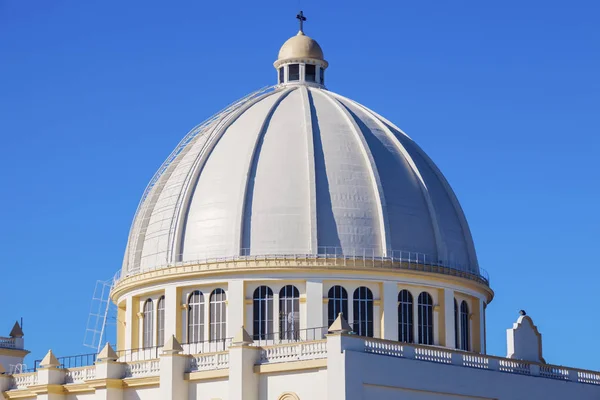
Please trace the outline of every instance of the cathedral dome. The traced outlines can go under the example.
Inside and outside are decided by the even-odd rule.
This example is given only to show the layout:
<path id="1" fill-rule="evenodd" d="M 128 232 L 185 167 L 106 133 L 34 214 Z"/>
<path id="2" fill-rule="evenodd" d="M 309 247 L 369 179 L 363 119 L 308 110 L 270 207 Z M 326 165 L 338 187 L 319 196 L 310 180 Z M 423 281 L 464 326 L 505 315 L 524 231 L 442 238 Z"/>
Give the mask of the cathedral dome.
<path id="1" fill-rule="evenodd" d="M 411 258 L 430 264 L 453 265 L 464 271 L 479 274 L 479 269 L 469 228 L 457 199 L 440 171 L 415 142 L 389 121 L 356 102 L 322 88 L 303 85 L 279 85 L 246 97 L 210 119 L 188 134 L 155 175 L 140 204 L 131 230 L 124 265 L 125 275 L 159 267 L 214 258 L 255 256 L 336 254 L 345 256 Z"/>

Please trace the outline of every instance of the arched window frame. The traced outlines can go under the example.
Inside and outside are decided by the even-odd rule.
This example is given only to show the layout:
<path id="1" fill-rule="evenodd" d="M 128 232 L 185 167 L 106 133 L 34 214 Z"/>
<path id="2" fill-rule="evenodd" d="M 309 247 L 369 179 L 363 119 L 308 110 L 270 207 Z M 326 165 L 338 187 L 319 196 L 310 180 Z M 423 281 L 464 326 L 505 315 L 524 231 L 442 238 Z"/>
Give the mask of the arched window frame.
<path id="1" fill-rule="evenodd" d="M 157 304 L 157 345 L 160 346 L 164 345 L 165 339 L 165 296 L 163 295 L 158 299 Z"/>
<path id="2" fill-rule="evenodd" d="M 348 294 L 345 288 L 339 285 L 335 285 L 330 288 L 328 292 L 328 327 L 332 325 L 339 313 L 342 313 L 344 318 L 348 321 Z"/>
<path id="3" fill-rule="evenodd" d="M 188 297 L 188 308 L 187 339 L 188 343 L 204 342 L 204 326 L 205 322 L 204 297 L 203 293 L 198 290 L 194 290 Z"/>
<path id="4" fill-rule="evenodd" d="M 462 300 L 460 307 L 460 349 L 466 351 L 470 351 L 470 318 L 469 307 L 466 301 Z"/>
<path id="5" fill-rule="evenodd" d="M 399 292 L 398 297 L 398 340 L 402 342 L 414 343 L 414 306 L 413 297 L 409 290 L 404 289 Z"/>
<path id="6" fill-rule="evenodd" d="M 299 291 L 294 285 L 286 285 L 280 290 L 279 297 L 279 335 L 281 340 L 299 340 L 300 322 L 300 317 L 299 300 L 300 296 Z"/>
<path id="7" fill-rule="evenodd" d="M 273 339 L 273 302 L 274 298 L 272 289 L 270 287 L 262 285 L 255 289 L 253 296 L 253 340 L 264 340 Z"/>
<path id="8" fill-rule="evenodd" d="M 226 337 L 226 293 L 221 287 L 213 290 L 210 296 L 209 301 L 210 310 L 209 311 L 210 315 L 209 319 L 210 325 L 210 334 L 209 332 L 210 341 L 215 341 L 224 340 Z"/>
<path id="9" fill-rule="evenodd" d="M 364 286 L 360 286 L 354 291 L 353 298 L 353 330 L 357 335 L 361 336 L 374 337 L 373 308 L 374 308 L 373 295 L 370 289 Z"/>
<path id="10" fill-rule="evenodd" d="M 142 344 L 143 348 L 148 348 L 153 347 L 154 343 L 154 304 L 152 299 L 147 299 L 143 305 L 143 327 Z"/>
<path id="11" fill-rule="evenodd" d="M 434 345 L 434 332 L 433 309 L 433 301 L 432 297 L 429 293 L 424 291 L 419 294 L 418 301 L 418 344 Z"/>

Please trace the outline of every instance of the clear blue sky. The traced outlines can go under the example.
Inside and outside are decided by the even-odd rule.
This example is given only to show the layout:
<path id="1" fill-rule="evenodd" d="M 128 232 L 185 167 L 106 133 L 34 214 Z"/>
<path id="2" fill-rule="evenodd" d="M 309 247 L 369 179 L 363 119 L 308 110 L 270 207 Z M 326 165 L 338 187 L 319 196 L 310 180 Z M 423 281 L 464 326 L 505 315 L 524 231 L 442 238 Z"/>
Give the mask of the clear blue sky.
<path id="1" fill-rule="evenodd" d="M 424 148 L 445 174 L 459 197 L 471 227 L 481 266 L 489 271 L 496 296 L 487 311 L 488 350 L 491 354 L 505 355 L 505 330 L 517 319 L 519 309 L 526 309 L 543 333 L 545 358 L 548 362 L 600 370 L 598 290 L 600 211 L 600 138 L 600 4 L 596 1 L 348 1 L 132 1 L 0 0 L 0 124 L 2 167 L 0 191 L 0 311 L 0 335 L 7 335 L 15 319 L 25 317 L 26 346 L 33 352 L 30 363 L 52 347 L 59 356 L 88 352 L 81 346 L 95 280 L 111 278 L 121 264 L 130 222 L 144 187 L 160 164 L 189 129 L 232 101 L 260 87 L 275 83 L 276 75 L 272 65 L 281 44 L 298 30 L 294 16 L 301 7 L 307 16 L 306 33 L 320 41 L 329 62 L 328 88 L 361 102 L 395 122 Z"/>

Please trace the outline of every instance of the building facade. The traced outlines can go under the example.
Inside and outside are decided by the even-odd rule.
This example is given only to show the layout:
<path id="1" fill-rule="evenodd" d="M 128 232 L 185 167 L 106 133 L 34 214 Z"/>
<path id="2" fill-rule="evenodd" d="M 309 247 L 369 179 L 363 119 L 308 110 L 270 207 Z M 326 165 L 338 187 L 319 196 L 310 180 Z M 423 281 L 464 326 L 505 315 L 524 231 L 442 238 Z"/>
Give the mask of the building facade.
<path id="1" fill-rule="evenodd" d="M 319 43 L 304 34 L 300 15 L 300 31 L 283 44 L 276 62 L 277 84 L 246 96 L 193 129 L 169 156 L 149 183 L 134 217 L 121 272 L 117 275 L 110 295 L 118 310 L 117 343 L 106 347 L 93 359 L 72 367 L 50 352 L 31 373 L 18 368 L 25 355 L 22 331 L 16 358 L 6 358 L 0 337 L 0 389 L 6 399 L 202 399 L 211 400 L 370 399 L 527 399 L 600 398 L 600 373 L 547 364 L 542 355 L 541 335 L 524 311 L 507 335 L 507 357 L 486 355 L 485 311 L 494 296 L 487 273 L 479 266 L 470 230 L 457 198 L 442 173 L 418 145 L 391 122 L 361 104 L 325 89 L 327 63 Z"/>

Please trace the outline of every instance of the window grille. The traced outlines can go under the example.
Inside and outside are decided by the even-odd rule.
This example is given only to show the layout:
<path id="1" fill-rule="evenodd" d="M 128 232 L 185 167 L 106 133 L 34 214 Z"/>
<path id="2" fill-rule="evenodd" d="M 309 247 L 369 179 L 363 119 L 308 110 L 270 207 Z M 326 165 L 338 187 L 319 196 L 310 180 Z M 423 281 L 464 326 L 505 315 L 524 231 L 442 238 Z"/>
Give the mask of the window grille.
<path id="1" fill-rule="evenodd" d="M 190 294 L 188 301 L 188 343 L 204 342 L 204 320 L 205 322 L 204 313 L 204 294 L 197 290 Z"/>
<path id="2" fill-rule="evenodd" d="M 253 340 L 261 340 L 272 339 L 273 327 L 273 292 L 268 286 L 260 286 L 254 291 L 253 300 L 253 317 L 254 321 L 253 328 Z"/>
<path id="3" fill-rule="evenodd" d="M 284 83 L 284 67 L 280 67 L 278 71 L 279 73 L 279 83 Z"/>
<path id="4" fill-rule="evenodd" d="M 414 322 L 413 298 L 411 294 L 408 290 L 401 290 L 398 296 L 398 340 L 402 342 L 413 343 L 414 339 L 413 320 Z"/>
<path id="5" fill-rule="evenodd" d="M 419 344 L 434 345 L 433 334 L 433 304 L 431 296 L 426 292 L 422 292 L 418 298 L 418 318 L 419 322 L 418 331 L 418 338 Z"/>
<path id="6" fill-rule="evenodd" d="M 221 340 L 226 338 L 226 294 L 224 290 L 220 288 L 216 288 L 210 295 L 210 340 Z"/>
<path id="7" fill-rule="evenodd" d="M 373 296 L 371 290 L 366 287 L 360 287 L 355 290 L 353 297 L 353 314 L 354 319 L 353 324 L 353 331 L 358 335 L 372 337 L 374 336 L 373 327 Z"/>
<path id="8" fill-rule="evenodd" d="M 299 291 L 294 285 L 286 285 L 281 290 L 279 295 L 280 335 L 280 339 L 294 340 L 298 340 L 299 336 L 300 321 L 299 304 Z"/>
<path id="9" fill-rule="evenodd" d="M 346 290 L 341 286 L 334 286 L 329 289 L 328 294 L 328 326 L 331 326 L 337 317 L 339 313 L 342 313 L 344 318 L 347 320 L 348 318 L 348 295 Z"/>
<path id="10" fill-rule="evenodd" d="M 306 64 L 305 67 L 305 81 L 310 82 L 316 82 L 316 66 L 314 65 Z"/>
<path id="11" fill-rule="evenodd" d="M 460 339 L 459 320 L 459 316 L 458 307 L 456 299 L 454 299 L 454 321 L 455 341 L 455 348 L 458 349 L 460 348 Z"/>
<path id="12" fill-rule="evenodd" d="M 153 302 L 150 298 L 144 303 L 143 310 L 143 347 L 148 348 L 153 346 L 153 341 L 154 331 L 153 327 L 154 323 L 154 315 Z"/>

